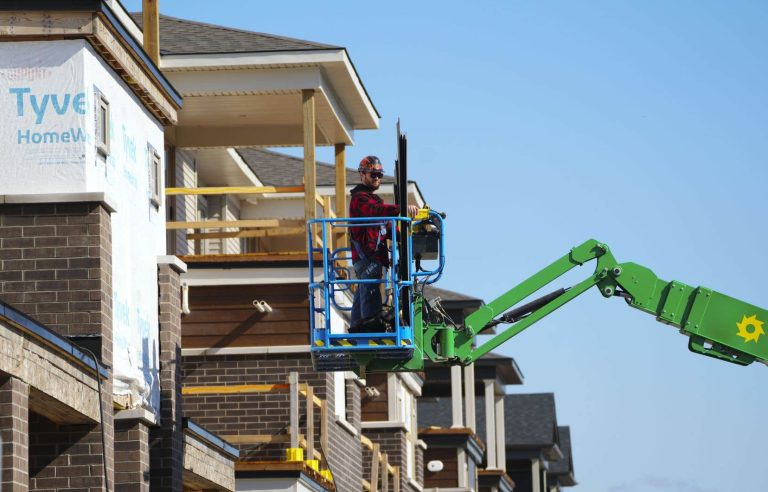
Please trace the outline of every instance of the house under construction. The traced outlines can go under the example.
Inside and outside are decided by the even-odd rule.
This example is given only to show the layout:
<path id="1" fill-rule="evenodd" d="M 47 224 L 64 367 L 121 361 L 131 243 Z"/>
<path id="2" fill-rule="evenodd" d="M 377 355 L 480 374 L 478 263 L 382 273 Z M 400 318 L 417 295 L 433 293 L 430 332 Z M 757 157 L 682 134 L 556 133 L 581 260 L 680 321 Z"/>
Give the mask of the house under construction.
<path id="1" fill-rule="evenodd" d="M 523 384 L 523 373 L 512 358 L 491 354 L 466 368 L 428 365 L 423 372 L 358 375 L 348 371 L 315 372 L 310 355 L 306 220 L 346 215 L 350 190 L 360 179 L 346 162 L 357 131 L 378 129 L 379 115 L 345 47 L 161 16 L 156 1 L 145 0 L 142 13 L 128 13 L 118 0 L 14 0 L 0 3 L 0 100 L 5 112 L 0 141 L 5 157 L 0 168 L 0 490 L 7 491 L 308 491 L 508 491 L 553 492 L 575 484 L 570 429 L 557 423 L 554 395 L 507 393 L 507 386 Z M 483 300 L 433 287 L 427 295 L 440 298 L 455 321 L 481 307 Z M 315 162 L 318 146 L 334 147 L 334 163 Z M 428 200 L 413 181 L 407 190 L 410 201 L 421 206 Z M 379 192 L 388 202 L 394 199 L 394 178 L 385 177 Z M 302 148 L 301 159 L 273 150 L 282 147 Z M 349 244 L 341 233 L 332 239 L 338 248 Z M 343 311 L 334 315 L 348 325 Z"/>

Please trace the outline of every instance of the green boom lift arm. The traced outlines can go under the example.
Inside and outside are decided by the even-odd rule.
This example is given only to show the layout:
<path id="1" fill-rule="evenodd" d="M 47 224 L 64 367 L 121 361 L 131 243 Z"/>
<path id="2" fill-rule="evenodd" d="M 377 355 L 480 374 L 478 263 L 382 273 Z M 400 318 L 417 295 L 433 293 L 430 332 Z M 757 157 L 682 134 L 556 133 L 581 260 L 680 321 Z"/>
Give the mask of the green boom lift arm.
<path id="1" fill-rule="evenodd" d="M 677 281 L 668 282 L 660 279 L 649 269 L 631 262 L 618 263 L 606 245 L 594 240 L 588 240 L 565 255 L 499 297 L 468 316 L 462 328 L 440 322 L 433 323 L 426 319 L 422 320 L 424 333 L 422 348 L 426 357 L 437 363 L 468 365 L 591 288 L 596 286 L 604 297 L 623 297 L 630 306 L 655 316 L 660 322 L 674 326 L 689 337 L 689 349 L 694 352 L 741 365 L 747 365 L 756 360 L 768 364 L 768 339 L 763 328 L 764 321 L 768 320 L 768 311 L 703 287 L 692 287 Z M 522 301 L 575 267 L 579 266 L 596 259 L 595 272 L 588 278 L 568 289 L 560 289 L 536 300 L 509 311 Z M 473 344 L 476 334 L 501 323 L 512 323 L 509 327 L 478 347 Z"/>

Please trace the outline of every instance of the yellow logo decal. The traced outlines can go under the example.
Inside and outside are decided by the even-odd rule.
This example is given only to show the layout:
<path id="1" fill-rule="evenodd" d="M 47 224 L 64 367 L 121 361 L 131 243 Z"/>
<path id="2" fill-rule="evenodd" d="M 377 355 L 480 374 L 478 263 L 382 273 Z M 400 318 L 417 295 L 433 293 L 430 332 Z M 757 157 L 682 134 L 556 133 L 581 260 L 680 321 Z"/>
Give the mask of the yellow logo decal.
<path id="1" fill-rule="evenodd" d="M 762 327 L 764 322 L 757 319 L 756 315 L 748 316 L 744 315 L 741 322 L 736 324 L 738 328 L 737 336 L 744 338 L 745 342 L 754 341 L 756 344 L 761 334 L 762 335 L 766 335 Z M 752 326 L 751 330 L 747 329 Z"/>

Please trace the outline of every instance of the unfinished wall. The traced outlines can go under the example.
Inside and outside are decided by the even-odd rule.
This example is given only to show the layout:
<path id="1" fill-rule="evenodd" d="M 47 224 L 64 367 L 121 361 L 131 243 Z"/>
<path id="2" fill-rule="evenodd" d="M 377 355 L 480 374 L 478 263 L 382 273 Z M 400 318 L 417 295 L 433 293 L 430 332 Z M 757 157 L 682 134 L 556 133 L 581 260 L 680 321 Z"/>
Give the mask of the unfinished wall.
<path id="1" fill-rule="evenodd" d="M 184 317 L 182 332 L 184 348 L 206 348 L 309 345 L 307 284 L 281 284 L 276 285 L 194 286 L 190 288 L 189 297 L 192 312 Z M 253 305 L 253 300 L 266 300 L 273 309 L 272 312 L 261 313 Z"/>
<path id="2" fill-rule="evenodd" d="M 358 437 L 336 423 L 334 398 L 334 379 L 331 373 L 320 373 L 313 370 L 309 354 L 295 354 L 206 356 L 184 356 L 183 386 L 206 386 L 285 383 L 291 371 L 298 371 L 300 382 L 312 385 L 317 397 L 328 401 L 328 427 L 330 448 L 326 453 L 339 490 L 359 490 L 362 476 L 362 446 Z M 184 415 L 226 440 L 230 435 L 272 435 L 286 437 L 290 419 L 289 410 L 290 406 L 289 393 L 265 393 L 191 395 L 185 395 L 183 402 Z M 284 460 L 288 442 L 282 442 L 270 444 L 256 442 L 240 444 L 241 460 L 254 461 Z M 359 393 L 357 388 L 348 387 L 347 392 L 347 420 L 359 429 Z M 316 448 L 319 449 L 319 421 L 316 420 Z M 302 428 L 304 428 L 305 407 L 301 404 Z M 316 419 L 320 412 L 315 411 Z"/>

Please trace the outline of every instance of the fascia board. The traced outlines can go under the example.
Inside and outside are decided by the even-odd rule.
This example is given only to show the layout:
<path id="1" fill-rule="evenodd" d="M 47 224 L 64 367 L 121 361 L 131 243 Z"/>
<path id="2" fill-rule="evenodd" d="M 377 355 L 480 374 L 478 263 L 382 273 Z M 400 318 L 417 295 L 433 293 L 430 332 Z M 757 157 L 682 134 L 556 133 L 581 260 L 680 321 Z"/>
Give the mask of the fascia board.
<path id="1" fill-rule="evenodd" d="M 309 283 L 308 268 L 201 268 L 190 268 L 180 279 L 189 286 L 245 285 L 284 284 Z M 314 275 L 322 275 L 322 268 L 317 268 Z"/>
<path id="2" fill-rule="evenodd" d="M 257 177 L 253 171 L 242 158 L 240 154 L 233 148 L 228 148 L 227 152 L 241 171 L 246 178 L 255 186 L 260 187 L 264 185 Z"/>
<path id="3" fill-rule="evenodd" d="M 321 72 L 321 83 L 319 88 L 320 92 L 325 98 L 333 114 L 343 130 L 345 139 L 350 142 L 354 142 L 354 128 L 349 117 L 342 107 L 336 94 L 333 90 L 332 86 L 327 80 L 327 74 Z"/>
<path id="4" fill-rule="evenodd" d="M 184 55 L 162 55 L 160 63 L 161 69 L 168 75 L 177 71 L 222 69 L 226 70 L 238 68 L 256 68 L 316 65 L 325 66 L 330 66 L 334 64 L 341 64 L 348 79 L 355 89 L 358 104 L 362 105 L 364 116 L 355 121 L 357 129 L 377 129 L 379 125 L 379 115 L 365 89 L 345 49 L 340 49 L 236 53 L 192 54 Z"/>
<path id="5" fill-rule="evenodd" d="M 105 0 L 105 1 L 113 11 L 118 19 L 119 19 L 130 35 L 135 39 L 137 43 L 143 47 L 143 32 L 118 0 Z"/>
<path id="6" fill-rule="evenodd" d="M 256 94 L 274 91 L 287 91 L 319 88 L 322 83 L 322 77 L 318 67 L 298 67 L 292 68 L 259 69 L 255 68 L 239 69 L 176 71 L 167 72 L 167 77 L 172 83 L 184 96 L 227 95 Z"/>

